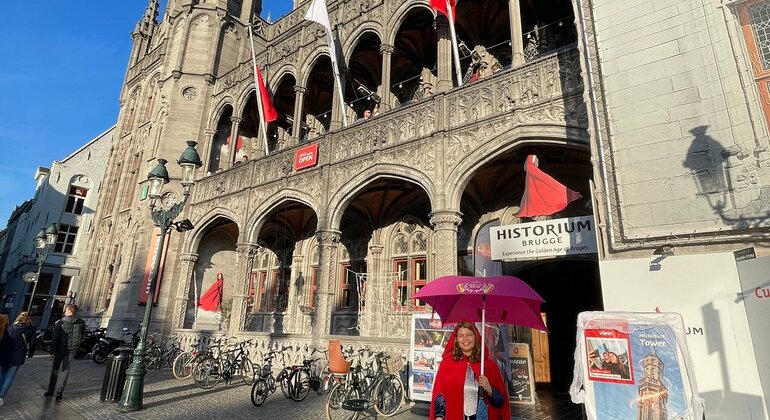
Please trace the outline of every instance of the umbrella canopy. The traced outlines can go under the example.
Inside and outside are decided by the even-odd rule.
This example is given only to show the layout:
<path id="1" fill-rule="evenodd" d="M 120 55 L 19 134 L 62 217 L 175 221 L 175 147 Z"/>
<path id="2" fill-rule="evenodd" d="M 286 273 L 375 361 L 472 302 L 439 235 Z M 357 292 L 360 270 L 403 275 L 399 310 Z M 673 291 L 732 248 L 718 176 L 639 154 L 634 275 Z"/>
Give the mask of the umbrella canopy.
<path id="1" fill-rule="evenodd" d="M 540 309 L 543 300 L 535 291 L 519 278 L 511 276 L 481 277 L 459 276 L 444 276 L 434 280 L 413 295 L 413 299 L 419 299 L 431 305 L 444 324 L 465 321 L 483 321 L 485 307 L 485 322 L 519 325 L 546 331 L 547 329 L 542 320 Z"/>

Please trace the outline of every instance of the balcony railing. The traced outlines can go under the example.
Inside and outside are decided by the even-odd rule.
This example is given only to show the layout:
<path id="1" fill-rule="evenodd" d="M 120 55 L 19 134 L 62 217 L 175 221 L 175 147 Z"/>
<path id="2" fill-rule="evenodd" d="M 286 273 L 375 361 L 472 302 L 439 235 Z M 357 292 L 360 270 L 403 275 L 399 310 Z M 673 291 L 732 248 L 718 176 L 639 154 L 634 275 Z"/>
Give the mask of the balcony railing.
<path id="1" fill-rule="evenodd" d="M 568 128 L 583 129 L 587 128 L 587 116 L 582 98 L 583 89 L 578 52 L 573 45 L 565 49 L 513 69 L 502 71 L 455 89 L 396 108 L 386 113 L 312 139 L 320 144 L 319 166 L 334 165 L 379 151 L 396 154 L 400 146 L 426 140 L 439 131 L 461 130 L 483 121 L 491 127 L 498 121 L 514 118 L 521 124 L 560 123 Z M 265 185 L 284 178 L 312 173 L 315 169 L 304 170 L 301 174 L 293 174 L 294 147 L 272 153 L 200 180 L 195 189 L 193 203 L 199 203 L 238 192 L 252 186 Z M 410 156 L 406 150 L 400 158 L 424 160 L 422 156 Z M 456 157 L 447 152 L 447 159 L 458 159 L 469 150 L 461 150 Z M 332 170 L 332 176 L 349 176 L 349 173 L 342 174 Z"/>

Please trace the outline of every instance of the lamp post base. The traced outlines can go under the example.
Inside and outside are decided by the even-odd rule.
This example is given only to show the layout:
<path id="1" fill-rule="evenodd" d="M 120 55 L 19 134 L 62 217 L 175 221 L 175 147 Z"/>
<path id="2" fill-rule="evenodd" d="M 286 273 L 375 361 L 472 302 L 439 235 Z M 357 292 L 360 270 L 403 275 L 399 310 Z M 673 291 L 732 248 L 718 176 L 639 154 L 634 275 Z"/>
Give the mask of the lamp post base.
<path id="1" fill-rule="evenodd" d="M 143 410 L 143 395 L 144 377 L 146 373 L 145 365 L 140 361 L 144 358 L 139 358 L 134 355 L 134 361 L 129 367 L 126 372 L 126 385 L 120 401 L 117 406 L 117 411 L 128 412 Z"/>

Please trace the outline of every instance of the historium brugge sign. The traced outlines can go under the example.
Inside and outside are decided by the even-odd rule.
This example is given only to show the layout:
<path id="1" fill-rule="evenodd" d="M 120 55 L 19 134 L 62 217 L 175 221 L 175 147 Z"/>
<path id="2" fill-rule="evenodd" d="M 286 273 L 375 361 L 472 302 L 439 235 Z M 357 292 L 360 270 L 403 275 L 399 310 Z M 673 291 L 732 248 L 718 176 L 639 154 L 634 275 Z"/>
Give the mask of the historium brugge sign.
<path id="1" fill-rule="evenodd" d="M 492 260 L 524 260 L 545 257 L 597 253 L 594 216 L 582 216 L 584 217 L 565 218 L 503 226 L 490 228 L 490 240 Z"/>

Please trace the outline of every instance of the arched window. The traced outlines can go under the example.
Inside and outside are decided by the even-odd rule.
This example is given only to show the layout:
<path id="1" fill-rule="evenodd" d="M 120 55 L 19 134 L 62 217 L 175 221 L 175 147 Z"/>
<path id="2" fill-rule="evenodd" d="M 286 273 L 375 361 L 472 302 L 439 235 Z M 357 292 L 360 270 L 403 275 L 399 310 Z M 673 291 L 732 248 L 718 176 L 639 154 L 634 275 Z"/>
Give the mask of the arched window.
<path id="1" fill-rule="evenodd" d="M 365 260 L 366 254 L 366 240 L 359 240 L 357 241 L 342 241 L 340 248 L 341 252 L 339 261 L 340 273 L 340 290 L 338 302 L 338 311 L 358 312 L 364 309 L 365 284 L 367 276 L 367 264 Z"/>
<path id="2" fill-rule="evenodd" d="M 310 280 L 308 284 L 308 291 L 307 306 L 313 309 L 316 305 L 316 294 L 318 281 L 319 263 L 319 251 L 317 246 L 315 246 L 312 251 L 311 255 L 310 264 Z"/>
<path id="3" fill-rule="evenodd" d="M 139 99 L 141 92 L 140 88 L 136 88 L 131 94 L 128 101 L 126 105 L 126 109 L 124 114 L 122 127 L 121 130 L 121 135 L 125 135 L 131 132 L 133 128 L 137 110 L 138 106 Z"/>
<path id="4" fill-rule="evenodd" d="M 398 311 L 420 310 L 425 306 L 424 302 L 411 300 L 412 295 L 423 287 L 427 282 L 427 235 L 425 228 L 415 223 L 401 222 L 393 234 L 392 239 L 392 266 L 395 279 L 393 283 L 393 310 Z"/>

